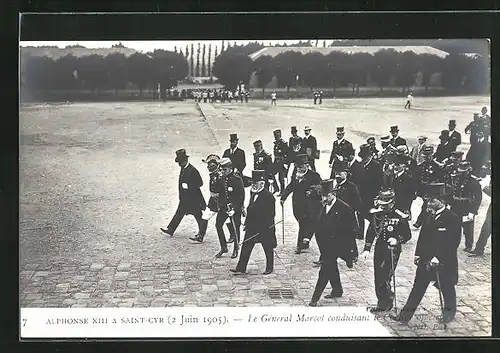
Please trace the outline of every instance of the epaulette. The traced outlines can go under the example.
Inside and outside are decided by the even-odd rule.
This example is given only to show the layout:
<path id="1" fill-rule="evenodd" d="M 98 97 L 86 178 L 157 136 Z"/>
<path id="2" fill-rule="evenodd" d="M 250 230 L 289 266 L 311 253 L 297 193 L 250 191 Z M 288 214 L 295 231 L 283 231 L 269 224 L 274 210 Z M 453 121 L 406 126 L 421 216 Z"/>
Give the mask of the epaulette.
<path id="1" fill-rule="evenodd" d="M 399 215 L 401 218 L 405 219 L 409 217 L 409 215 L 403 212 L 398 209 L 395 209 L 395 213 Z"/>

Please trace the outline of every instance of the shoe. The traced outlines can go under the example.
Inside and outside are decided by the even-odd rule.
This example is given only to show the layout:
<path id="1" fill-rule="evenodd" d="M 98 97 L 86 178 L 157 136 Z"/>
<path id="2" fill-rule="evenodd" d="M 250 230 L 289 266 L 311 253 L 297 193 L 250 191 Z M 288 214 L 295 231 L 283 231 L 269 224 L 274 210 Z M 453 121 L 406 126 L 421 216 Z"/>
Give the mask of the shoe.
<path id="1" fill-rule="evenodd" d="M 243 270 L 234 269 L 230 269 L 230 273 L 231 272 L 235 274 L 244 274 L 247 272 Z"/>
<path id="2" fill-rule="evenodd" d="M 322 264 L 322 261 L 320 260 L 316 261 L 313 261 L 313 264 L 319 266 Z"/>
<path id="3" fill-rule="evenodd" d="M 231 257 L 233 259 L 237 258 L 239 253 L 239 251 L 236 247 L 236 249 L 234 249 L 232 254 Z"/>
<path id="4" fill-rule="evenodd" d="M 343 293 L 336 293 L 332 292 L 332 293 L 325 295 L 324 298 L 327 299 L 339 298 L 342 297 Z"/>
<path id="5" fill-rule="evenodd" d="M 298 248 L 295 250 L 295 254 L 301 254 L 301 252 L 302 252 L 300 248 Z"/>
<path id="6" fill-rule="evenodd" d="M 315 302 L 311 301 L 308 305 L 308 306 L 313 307 L 317 307 L 317 302 Z"/>
<path id="7" fill-rule="evenodd" d="M 389 311 L 393 308 L 393 304 L 391 303 L 390 305 L 386 307 L 382 307 L 378 306 L 378 305 L 369 309 L 370 312 L 373 313 L 384 312 Z"/>
<path id="8" fill-rule="evenodd" d="M 272 270 L 266 269 L 264 273 L 263 274 L 263 275 L 267 275 L 272 273 L 274 271 L 271 269 Z"/>
<path id="9" fill-rule="evenodd" d="M 389 314 L 389 317 L 393 320 L 398 322 L 402 324 L 406 324 L 410 321 L 409 320 L 404 319 L 401 314 L 402 313 L 400 313 L 396 315 L 394 314 Z"/>
<path id="10" fill-rule="evenodd" d="M 414 222 L 413 227 L 417 229 L 421 227 L 421 224 L 419 223 L 415 223 Z"/>
<path id="11" fill-rule="evenodd" d="M 475 250 L 474 251 L 470 251 L 472 252 L 467 256 L 472 257 L 476 257 L 483 256 L 484 254 L 484 252 L 479 252 Z"/>
<path id="12" fill-rule="evenodd" d="M 227 239 L 227 243 L 233 243 L 235 239 L 234 237 L 230 237 L 228 241 Z"/>
<path id="13" fill-rule="evenodd" d="M 166 234 L 170 236 L 173 236 L 173 232 L 169 231 L 171 230 L 160 228 L 161 231 Z"/>
<path id="14" fill-rule="evenodd" d="M 467 247 L 463 249 L 463 251 L 468 253 L 472 253 L 472 248 Z"/>
<path id="15" fill-rule="evenodd" d="M 227 249 L 223 249 L 219 251 L 220 252 L 215 255 L 216 258 L 220 258 L 223 254 L 227 253 L 228 251 Z"/>

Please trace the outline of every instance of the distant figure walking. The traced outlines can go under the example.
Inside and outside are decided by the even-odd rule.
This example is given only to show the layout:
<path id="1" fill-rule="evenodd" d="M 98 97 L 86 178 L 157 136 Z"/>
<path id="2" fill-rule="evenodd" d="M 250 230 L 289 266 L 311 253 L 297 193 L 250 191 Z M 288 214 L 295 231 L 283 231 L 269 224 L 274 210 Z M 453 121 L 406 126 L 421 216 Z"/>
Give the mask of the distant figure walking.
<path id="1" fill-rule="evenodd" d="M 405 108 L 406 109 L 411 109 L 411 107 L 413 104 L 413 97 L 411 92 L 410 91 L 407 97 Z"/>
<path id="2" fill-rule="evenodd" d="M 271 104 L 276 106 L 277 96 L 276 92 L 272 92 L 271 97 Z"/>

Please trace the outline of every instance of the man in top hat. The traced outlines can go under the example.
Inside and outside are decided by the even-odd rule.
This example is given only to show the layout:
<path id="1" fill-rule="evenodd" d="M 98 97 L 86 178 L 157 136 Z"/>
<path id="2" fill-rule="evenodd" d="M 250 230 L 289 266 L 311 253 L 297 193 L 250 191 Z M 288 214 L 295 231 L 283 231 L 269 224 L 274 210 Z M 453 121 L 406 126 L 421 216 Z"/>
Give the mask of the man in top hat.
<path id="1" fill-rule="evenodd" d="M 427 190 L 432 184 L 444 182 L 444 174 L 443 170 L 439 164 L 433 159 L 433 154 L 434 150 L 433 146 L 426 146 L 423 150 L 424 161 L 418 165 L 417 178 L 417 196 L 421 197 L 423 201 L 422 208 L 420 213 L 416 221 L 413 226 L 416 228 L 420 228 L 424 219 L 425 215 L 425 211 L 427 208 L 427 202 L 428 198 L 426 196 Z"/>
<path id="2" fill-rule="evenodd" d="M 347 163 L 353 159 L 355 152 L 352 143 L 345 139 L 345 134 L 344 127 L 337 127 L 336 135 L 338 139 L 333 142 L 332 150 L 329 161 L 329 167 L 332 168 L 330 179 L 335 179 L 335 169 L 334 167 L 336 163 Z"/>
<path id="3" fill-rule="evenodd" d="M 273 151 L 274 157 L 274 170 L 278 174 L 280 189 L 282 193 L 286 186 L 285 182 L 285 178 L 287 178 L 288 169 L 288 165 L 289 157 L 288 159 L 289 149 L 288 145 L 282 138 L 281 130 L 278 129 L 273 131 L 274 137 L 275 138 Z"/>
<path id="4" fill-rule="evenodd" d="M 198 232 L 195 238 L 203 238 L 207 229 L 207 221 L 202 219 L 202 211 L 206 209 L 206 204 L 204 198 L 200 189 L 203 185 L 203 181 L 197 169 L 189 163 L 189 157 L 187 154 L 185 149 L 180 149 L 176 151 L 175 163 L 176 161 L 180 168 L 178 187 L 179 191 L 179 203 L 176 211 L 171 221 L 166 229 L 160 228 L 163 233 L 173 236 L 178 226 L 185 215 L 193 215 L 197 221 L 198 227 Z"/>
<path id="5" fill-rule="evenodd" d="M 453 320 L 456 312 L 456 295 L 455 286 L 458 282 L 458 270 L 457 251 L 460 241 L 460 218 L 446 207 L 444 188 L 444 184 L 436 184 L 433 190 L 429 190 L 429 200 L 427 208 L 428 219 L 424 224 L 420 232 L 415 252 L 414 262 L 417 267 L 413 286 L 406 303 L 397 315 L 389 314 L 391 318 L 401 323 L 406 324 L 411 320 L 430 283 L 434 281 L 434 286 L 442 292 L 444 302 L 441 322 L 448 323 Z"/>
<path id="6" fill-rule="evenodd" d="M 375 202 L 375 208 L 370 211 L 372 218 L 367 231 L 364 250 L 360 257 L 366 261 L 376 237 L 374 260 L 374 270 L 375 290 L 378 301 L 376 306 L 370 308 L 370 312 L 379 312 L 391 310 L 393 306 L 394 294 L 393 288 L 391 291 L 391 279 L 395 272 L 401 252 L 401 245 L 409 241 L 412 236 L 406 232 L 407 215 L 397 208 L 396 203 L 396 195 L 392 189 L 380 190 Z"/>
<path id="7" fill-rule="evenodd" d="M 480 182 L 475 176 L 471 174 L 472 169 L 469 162 L 463 161 L 458 166 L 456 174 L 452 177 L 453 189 L 453 193 L 451 203 L 451 209 L 457 216 L 461 217 L 461 222 L 463 231 L 465 238 L 465 246 L 464 251 L 471 252 L 474 241 L 474 227 L 475 215 L 477 215 L 482 199 L 482 192 Z"/>
<path id="8" fill-rule="evenodd" d="M 299 155 L 295 157 L 296 172 L 293 178 L 284 191 L 281 196 L 281 205 L 283 205 L 289 195 L 293 193 L 292 199 L 293 213 L 299 224 L 299 230 L 296 250 L 296 254 L 300 254 L 303 249 L 308 247 L 314 231 L 315 218 L 320 206 L 320 198 L 317 192 L 315 192 L 314 187 L 320 184 L 321 178 L 318 173 L 309 169 L 307 165 L 307 155 Z"/>
<path id="9" fill-rule="evenodd" d="M 352 208 L 355 213 L 358 224 L 358 228 L 361 229 L 361 223 L 363 223 L 363 231 L 364 229 L 364 218 L 360 214 L 362 207 L 362 202 L 359 190 L 357 186 L 351 181 L 347 180 L 347 171 L 345 167 L 343 168 L 338 167 L 335 172 L 336 189 L 336 195 L 338 199 L 343 201 Z M 356 234 L 356 238 L 362 238 L 363 234 L 359 233 L 360 234 Z"/>
<path id="10" fill-rule="evenodd" d="M 273 250 L 277 245 L 275 230 L 275 199 L 271 193 L 265 189 L 266 176 L 264 171 L 252 171 L 252 182 L 250 202 L 247 208 L 247 216 L 244 224 L 245 236 L 241 251 L 241 254 L 236 268 L 229 270 L 234 273 L 245 273 L 249 259 L 255 244 L 261 243 L 266 257 L 266 267 L 264 275 L 272 273 L 274 268 L 274 257 Z"/>
<path id="11" fill-rule="evenodd" d="M 253 155 L 254 161 L 254 170 L 265 170 L 267 180 L 266 185 L 266 189 L 270 189 L 272 185 L 274 193 L 279 192 L 279 188 L 274 179 L 274 172 L 273 167 L 272 156 L 264 150 L 263 145 L 261 140 L 256 140 L 253 144 L 255 151 Z"/>
<path id="12" fill-rule="evenodd" d="M 440 137 L 439 135 L 440 143 L 437 147 L 434 157 L 438 162 L 442 163 L 445 159 L 449 157 L 453 151 L 452 146 L 449 141 L 449 131 L 447 130 L 443 130 L 442 129 Z"/>
<path id="13" fill-rule="evenodd" d="M 239 249 L 238 244 L 240 237 L 240 232 L 241 218 L 245 211 L 244 207 L 245 193 L 242 178 L 236 173 L 234 173 L 234 168 L 230 159 L 226 157 L 221 159 L 220 164 L 222 172 L 222 180 L 218 188 L 219 200 L 218 211 L 216 221 L 216 228 L 221 248 L 220 252 L 216 254 L 216 258 L 220 258 L 223 254 L 228 252 L 226 238 L 224 233 L 223 226 L 229 217 L 230 223 L 228 225 L 230 236 L 229 242 L 234 242 L 233 254 L 230 258 L 237 258 Z"/>
<path id="14" fill-rule="evenodd" d="M 343 259 L 349 268 L 352 268 L 353 263 L 357 261 L 358 252 L 355 239 L 356 234 L 358 233 L 357 224 L 353 210 L 345 203 L 336 197 L 336 188 L 334 180 L 330 179 L 321 182 L 320 192 L 321 196 L 321 207 L 318 213 L 318 219 L 316 227 L 316 236 L 320 250 L 322 261 L 318 279 L 309 306 L 316 306 L 329 281 L 332 288 L 332 292 L 324 298 L 334 298 L 343 296 L 343 290 L 340 277 L 337 260 L 339 258 Z"/>
<path id="15" fill-rule="evenodd" d="M 360 209 L 358 214 L 358 218 L 360 230 L 359 239 L 363 239 L 365 230 L 365 219 L 369 221 L 372 219 L 369 214 L 369 210 L 374 207 L 374 201 L 382 187 L 383 183 L 383 176 L 382 165 L 373 157 L 369 144 L 362 144 L 357 156 L 361 158 L 361 161 L 356 161 L 351 168 L 351 180 L 358 188 L 361 201 Z"/>
<path id="16" fill-rule="evenodd" d="M 485 165 L 486 167 L 491 159 L 491 144 L 485 136 L 483 131 L 477 131 L 476 133 L 477 139 L 476 143 L 471 145 L 469 150 L 466 156 L 466 160 L 471 164 L 472 170 L 473 175 L 480 177 L 484 177 L 486 175 L 484 173 Z"/>
<path id="17" fill-rule="evenodd" d="M 315 164 L 315 159 L 319 159 L 319 153 L 317 145 L 317 141 L 315 137 L 311 135 L 311 129 L 309 126 L 305 126 L 304 131 L 304 137 L 302 141 L 303 147 L 305 150 L 308 157 L 308 160 L 310 168 L 314 171 L 316 171 Z"/>
<path id="18" fill-rule="evenodd" d="M 405 234 L 402 236 L 410 238 L 411 236 L 411 231 L 409 225 L 409 221 L 411 217 L 411 206 L 416 197 L 417 185 L 418 185 L 413 176 L 406 167 L 406 158 L 399 156 L 397 156 L 395 160 L 394 171 L 393 188 L 395 195 L 395 207 L 409 217 L 403 222 Z"/>
<path id="19" fill-rule="evenodd" d="M 390 129 L 391 138 L 390 143 L 393 147 L 396 147 L 402 145 L 407 145 L 406 140 L 400 137 L 399 134 L 399 129 L 397 125 L 395 126 L 391 126 Z"/>
<path id="20" fill-rule="evenodd" d="M 243 175 L 243 171 L 246 167 L 246 163 L 245 152 L 237 146 L 239 141 L 237 134 L 233 133 L 235 134 L 230 134 L 230 148 L 226 149 L 223 154 L 223 158 L 228 158 L 231 160 L 232 164 L 241 176 Z"/>
<path id="21" fill-rule="evenodd" d="M 488 239 L 491 235 L 491 228 L 492 224 L 491 215 L 491 208 L 492 202 L 490 202 L 486 215 L 486 217 L 482 226 L 479 237 L 475 245 L 474 249 L 469 256 L 473 257 L 478 256 L 483 256 L 484 252 Z M 491 197 L 491 178 L 489 184 L 483 190 L 487 195 Z"/>
<path id="22" fill-rule="evenodd" d="M 372 136 L 367 139 L 367 144 L 369 145 L 371 154 L 376 158 L 377 158 L 380 152 L 377 148 L 376 145 L 375 137 Z"/>
<path id="23" fill-rule="evenodd" d="M 461 135 L 458 131 L 454 130 L 456 129 L 456 120 L 449 120 L 448 128 L 449 134 L 449 142 L 451 151 L 455 151 L 457 147 L 461 144 Z"/>
<path id="24" fill-rule="evenodd" d="M 428 146 L 426 142 L 427 140 L 427 136 L 422 135 L 417 137 L 418 141 L 418 144 L 412 148 L 410 155 L 410 157 L 416 161 L 417 165 L 421 164 L 424 160 L 425 158 L 423 153 L 424 147 Z"/>

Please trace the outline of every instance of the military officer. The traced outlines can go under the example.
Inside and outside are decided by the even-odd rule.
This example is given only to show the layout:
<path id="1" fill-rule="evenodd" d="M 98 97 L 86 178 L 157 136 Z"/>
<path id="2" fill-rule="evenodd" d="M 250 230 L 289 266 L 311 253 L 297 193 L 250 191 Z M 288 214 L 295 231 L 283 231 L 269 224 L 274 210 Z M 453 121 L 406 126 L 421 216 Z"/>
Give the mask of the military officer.
<path id="1" fill-rule="evenodd" d="M 335 169 L 334 167 L 336 163 L 346 163 L 352 160 L 354 157 L 355 152 L 352 143 L 345 139 L 345 134 L 344 127 L 337 127 L 336 136 L 337 136 L 337 140 L 333 142 L 331 154 L 329 161 L 329 167 L 332 169 L 330 178 L 333 179 L 335 178 Z"/>
<path id="2" fill-rule="evenodd" d="M 461 135 L 458 131 L 454 130 L 456 129 L 456 120 L 449 120 L 448 128 L 449 134 L 449 143 L 451 151 L 455 151 L 457 147 L 461 144 Z"/>
<path id="3" fill-rule="evenodd" d="M 357 186 L 351 181 L 347 180 L 347 172 L 346 168 L 338 167 L 335 174 L 336 188 L 336 195 L 338 199 L 343 201 L 352 208 L 355 213 L 358 223 L 358 227 L 361 232 L 361 223 L 363 223 L 363 231 L 364 229 L 364 218 L 360 214 L 362 207 L 362 202 L 359 190 Z M 355 235 L 358 239 L 363 237 L 361 233 Z"/>
<path id="4" fill-rule="evenodd" d="M 365 220 L 371 221 L 371 217 L 369 215 L 369 210 L 373 208 L 375 199 L 382 187 L 383 181 L 382 166 L 374 157 L 371 152 L 369 144 L 362 144 L 357 156 L 361 158 L 361 161 L 356 161 L 351 168 L 352 173 L 351 177 L 351 181 L 356 184 L 359 190 L 361 201 L 361 205 L 358 218 L 360 229 L 359 239 L 363 239 L 365 230 Z"/>
<path id="5" fill-rule="evenodd" d="M 289 195 L 293 193 L 292 199 L 293 213 L 299 224 L 299 230 L 296 249 L 296 254 L 300 254 L 302 250 L 309 247 L 309 243 L 314 232 L 315 217 L 320 206 L 320 198 L 317 192 L 313 189 L 320 184 L 321 178 L 318 173 L 309 169 L 307 165 L 308 160 L 306 155 L 299 155 L 295 157 L 296 172 L 293 178 L 282 194 L 281 199 L 281 205 L 283 205 Z"/>
<path id="6" fill-rule="evenodd" d="M 417 267 L 413 286 L 406 303 L 397 315 L 389 314 L 392 319 L 405 324 L 411 320 L 427 289 L 429 284 L 434 281 L 434 286 L 442 292 L 444 300 L 442 322 L 447 323 L 454 319 L 456 311 L 456 295 L 455 286 L 458 281 L 458 270 L 457 251 L 460 241 L 460 218 L 446 207 L 444 191 L 444 184 L 437 185 L 438 191 L 432 191 L 431 197 L 428 203 L 427 218 L 420 232 L 415 252 L 414 262 Z"/>
<path id="7" fill-rule="evenodd" d="M 477 215 L 482 199 L 482 192 L 480 183 L 478 178 L 471 174 L 472 169 L 469 162 L 463 160 L 459 165 L 456 172 L 452 177 L 452 182 L 454 186 L 451 204 L 451 209 L 457 216 L 461 217 L 461 222 L 463 231 L 465 238 L 465 246 L 464 251 L 471 253 L 474 242 L 474 227 L 475 215 Z"/>
<path id="8" fill-rule="evenodd" d="M 441 163 L 450 156 L 453 151 L 453 147 L 450 143 L 449 137 L 450 138 L 448 130 L 442 130 L 440 136 L 439 135 L 440 143 L 437 147 L 435 152 L 434 157 L 437 161 Z"/>
<path id="9" fill-rule="evenodd" d="M 277 245 L 275 230 L 275 199 L 271 193 L 265 189 L 266 176 L 264 171 L 252 171 L 252 184 L 250 202 L 247 208 L 247 215 L 244 226 L 245 236 L 241 251 L 241 254 L 236 268 L 229 270 L 234 273 L 245 273 L 249 259 L 255 244 L 261 243 L 266 257 L 266 268 L 263 274 L 267 275 L 273 272 L 274 266 L 274 255 L 273 250 Z"/>
<path id="10" fill-rule="evenodd" d="M 434 150 L 433 146 L 426 146 L 423 150 L 424 161 L 418 165 L 417 180 L 418 185 L 417 188 L 417 196 L 421 197 L 423 201 L 422 208 L 420 213 L 416 221 L 413 226 L 416 228 L 420 228 L 424 219 L 425 215 L 425 211 L 427 208 L 427 199 L 426 195 L 429 184 L 440 183 L 444 182 L 444 175 L 443 170 L 440 165 L 436 163 L 433 159 L 433 154 Z"/>
<path id="11" fill-rule="evenodd" d="M 231 222 L 228 226 L 230 233 L 230 237 L 229 242 L 234 242 L 233 252 L 231 258 L 236 258 L 238 255 L 238 246 L 240 231 L 241 217 L 245 215 L 244 203 L 245 195 L 243 182 L 240 176 L 234 172 L 234 167 L 228 157 L 221 159 L 220 164 L 222 171 L 222 180 L 218 188 L 219 200 L 218 211 L 216 221 L 216 228 L 221 248 L 220 252 L 216 254 L 216 258 L 220 258 L 223 254 L 228 252 L 226 239 L 223 228 L 224 224 L 229 217 Z"/>
<path id="12" fill-rule="evenodd" d="M 225 150 L 223 154 L 223 158 L 229 158 L 233 166 L 238 173 L 239 173 L 241 177 L 246 166 L 246 162 L 245 153 L 242 149 L 238 147 L 239 138 L 238 138 L 237 134 L 233 133 L 235 134 L 230 134 L 230 148 Z"/>
<path id="13" fill-rule="evenodd" d="M 199 230 L 195 238 L 199 237 L 203 238 L 207 229 L 207 221 L 202 219 L 202 212 L 206 207 L 205 200 L 200 189 L 203 184 L 203 181 L 197 169 L 189 163 L 189 157 L 187 154 L 185 149 L 180 149 L 176 151 L 175 163 L 176 161 L 181 168 L 180 171 L 178 184 L 179 194 L 179 203 L 176 211 L 171 221 L 166 229 L 160 228 L 163 233 L 173 236 L 175 231 L 185 215 L 193 215 L 197 221 Z"/>
<path id="14" fill-rule="evenodd" d="M 356 221 L 353 210 L 345 203 L 337 198 L 335 194 L 336 190 L 334 180 L 329 180 L 321 181 L 320 187 L 321 201 L 320 208 L 317 212 L 317 218 L 316 235 L 321 255 L 322 261 L 318 279 L 309 306 L 315 307 L 316 306 L 328 282 L 330 282 L 332 288 L 332 292 L 324 298 L 333 298 L 342 297 L 343 291 L 338 266 L 337 259 L 340 258 L 344 260 L 349 268 L 353 268 L 353 263 L 357 262 L 358 252 L 355 237 L 358 231 Z"/>
<path id="15" fill-rule="evenodd" d="M 367 139 L 367 144 L 369 145 L 371 154 L 377 159 L 378 156 L 380 152 L 377 148 L 376 145 L 375 137 L 372 136 Z"/>
<path id="16" fill-rule="evenodd" d="M 403 222 L 402 226 L 405 233 L 403 236 L 408 239 L 411 238 L 411 231 L 409 226 L 409 222 L 411 219 L 411 206 L 416 197 L 417 184 L 414 178 L 406 168 L 406 158 L 399 156 L 395 158 L 394 173 L 393 188 L 395 195 L 395 206 L 398 211 L 401 211 L 408 216 Z"/>
<path id="17" fill-rule="evenodd" d="M 491 158 L 491 145 L 485 136 L 484 131 L 477 131 L 476 133 L 477 139 L 476 143 L 471 145 L 469 150 L 466 156 L 466 160 L 471 164 L 472 170 L 473 175 L 480 177 L 484 177 L 485 175 L 483 172 L 485 167 L 489 162 Z"/>
<path id="18" fill-rule="evenodd" d="M 390 143 L 393 147 L 396 147 L 402 145 L 407 145 L 406 140 L 400 137 L 399 134 L 399 129 L 397 125 L 390 127 L 390 132 L 391 136 Z"/>
<path id="19" fill-rule="evenodd" d="M 376 306 L 370 308 L 370 312 L 379 312 L 391 310 L 393 306 L 394 294 L 395 289 L 391 289 L 391 279 L 395 272 L 401 252 L 401 246 L 410 240 L 409 234 L 405 230 L 408 216 L 396 207 L 396 195 L 392 189 L 389 189 L 380 191 L 374 203 L 376 208 L 370 210 L 372 217 L 370 224 L 367 231 L 364 250 L 360 257 L 366 261 L 376 237 L 374 260 L 374 270 L 375 290 L 378 301 Z"/>
<path id="20" fill-rule="evenodd" d="M 256 140 L 253 144 L 255 151 L 253 155 L 254 161 L 253 165 L 255 170 L 265 170 L 267 179 L 266 185 L 267 190 L 273 190 L 273 193 L 279 192 L 279 187 L 275 184 L 272 157 L 268 152 L 264 150 L 262 140 Z"/>
<path id="21" fill-rule="evenodd" d="M 442 166 L 442 168 L 444 175 L 444 181 L 446 186 L 451 189 L 453 188 L 452 177 L 456 172 L 458 166 L 462 160 L 464 152 L 460 151 L 455 151 L 451 153 L 449 158 L 442 162 L 445 162 L 438 165 Z"/>
<path id="22" fill-rule="evenodd" d="M 476 143 L 477 139 L 477 134 L 476 136 L 477 131 L 483 130 L 484 126 L 483 121 L 479 114 L 474 112 L 473 117 L 473 121 L 472 121 L 468 124 L 464 130 L 466 134 L 470 134 L 470 144 L 472 145 Z"/>
<path id="23" fill-rule="evenodd" d="M 318 156 L 318 152 L 317 141 L 315 137 L 311 135 L 311 129 L 309 126 L 305 126 L 304 131 L 304 137 L 302 141 L 303 147 L 305 151 L 305 152 L 308 156 L 308 163 L 310 168 L 314 171 L 316 171 L 315 164 L 315 159 L 320 156 Z"/>
<path id="24" fill-rule="evenodd" d="M 282 139 L 281 130 L 278 129 L 273 132 L 275 138 L 273 151 L 274 157 L 274 171 L 277 172 L 281 193 L 286 188 L 285 178 L 287 178 L 288 168 L 288 158 L 289 148 L 287 143 Z"/>

